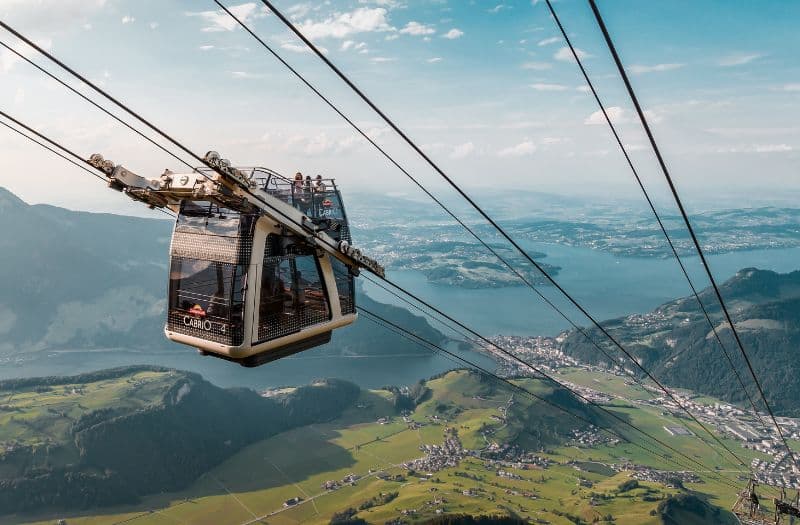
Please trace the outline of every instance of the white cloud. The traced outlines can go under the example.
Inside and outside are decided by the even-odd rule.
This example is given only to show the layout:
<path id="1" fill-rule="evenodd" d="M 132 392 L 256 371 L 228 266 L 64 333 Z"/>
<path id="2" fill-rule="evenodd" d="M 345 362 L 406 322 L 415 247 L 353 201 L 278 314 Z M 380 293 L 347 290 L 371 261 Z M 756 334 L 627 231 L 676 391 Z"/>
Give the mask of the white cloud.
<path id="1" fill-rule="evenodd" d="M 311 11 L 311 5 L 307 3 L 303 3 L 299 4 L 296 4 L 288 8 L 286 11 L 290 18 L 301 18 L 307 16 Z"/>
<path id="2" fill-rule="evenodd" d="M 309 20 L 297 25 L 298 29 L 307 37 L 312 40 L 317 39 L 330 38 L 343 39 L 355 34 L 362 33 L 395 31 L 393 27 L 389 25 L 386 16 L 387 10 L 383 8 L 358 8 L 353 11 L 332 16 L 323 21 L 315 22 Z"/>
<path id="3" fill-rule="evenodd" d="M 797 148 L 791 145 L 783 143 L 776 144 L 753 144 L 738 146 L 723 148 L 716 150 L 719 153 L 756 153 L 760 154 L 771 153 L 783 153 L 795 151 Z"/>
<path id="4" fill-rule="evenodd" d="M 765 55 L 758 53 L 738 53 L 729 55 L 720 59 L 717 64 L 722 67 L 730 67 L 744 65 L 763 57 Z"/>
<path id="5" fill-rule="evenodd" d="M 256 74 L 244 71 L 231 71 L 231 77 L 238 79 L 254 79 L 263 78 L 263 74 Z"/>
<path id="6" fill-rule="evenodd" d="M 630 122 L 634 116 L 629 116 L 629 112 L 621 107 L 615 106 L 605 108 L 609 118 L 613 124 L 617 124 Z M 604 125 L 608 123 L 599 109 L 584 120 L 584 124 L 589 125 Z M 662 114 L 646 109 L 644 112 L 645 118 L 651 123 L 660 123 L 663 119 Z"/>
<path id="7" fill-rule="evenodd" d="M 198 46 L 201 51 L 206 51 L 214 49 L 216 47 L 213 45 L 207 44 L 205 45 Z"/>
<path id="8" fill-rule="evenodd" d="M 779 88 L 783 91 L 792 92 L 800 92 L 800 83 L 791 83 L 789 84 L 785 84 Z"/>
<path id="9" fill-rule="evenodd" d="M 364 4 L 372 4 L 382 6 L 391 9 L 402 7 L 405 7 L 405 5 L 397 0 L 359 0 L 359 3 Z"/>
<path id="10" fill-rule="evenodd" d="M 537 147 L 533 141 L 529 140 L 525 140 L 517 145 L 505 148 L 497 152 L 497 156 L 505 158 L 512 157 L 519 157 L 529 155 L 537 151 Z"/>
<path id="11" fill-rule="evenodd" d="M 340 48 L 342 51 L 346 51 L 350 49 L 355 43 L 355 42 L 351 40 L 347 40 L 342 43 Z"/>
<path id="12" fill-rule="evenodd" d="M 502 124 L 498 127 L 501 129 L 522 129 L 541 128 L 546 126 L 543 122 L 535 121 L 516 121 L 518 122 L 513 122 Z"/>
<path id="13" fill-rule="evenodd" d="M 263 135 L 259 141 L 260 145 L 270 152 L 276 152 L 287 153 L 295 156 L 299 155 L 318 156 L 347 153 L 366 146 L 366 141 L 359 135 L 349 133 L 342 137 L 333 137 L 324 131 L 315 135 L 296 134 L 287 136 L 281 133 Z M 386 131 L 380 128 L 365 130 L 365 133 L 374 140 Z"/>
<path id="14" fill-rule="evenodd" d="M 609 118 L 613 124 L 621 123 L 627 121 L 627 113 L 623 108 L 616 106 L 605 108 Z M 584 120 L 584 124 L 589 125 L 605 125 L 607 122 L 601 110 L 597 110 Z"/>
<path id="15" fill-rule="evenodd" d="M 452 39 L 457 39 L 464 35 L 463 31 L 460 30 L 456 28 L 453 28 L 441 36 L 444 38 L 454 40 Z"/>
<path id="16" fill-rule="evenodd" d="M 136 19 L 133 16 L 129 15 L 124 15 L 121 20 L 122 24 L 127 24 L 134 23 Z"/>
<path id="17" fill-rule="evenodd" d="M 372 57 L 370 60 L 374 63 L 380 63 L 393 62 L 397 60 L 395 58 L 383 57 Z"/>
<path id="18" fill-rule="evenodd" d="M 561 47 L 553 56 L 553 58 L 560 61 L 574 61 L 573 55 L 569 47 Z M 576 46 L 575 51 L 579 59 L 589 58 L 592 56 L 577 47 Z"/>
<path id="19" fill-rule="evenodd" d="M 281 48 L 288 51 L 296 53 L 312 53 L 311 49 L 303 43 L 299 43 L 290 41 L 285 41 L 280 44 Z M 322 46 L 316 45 L 315 47 L 323 54 L 328 54 L 328 49 Z"/>
<path id="20" fill-rule="evenodd" d="M 583 85 L 576 87 L 576 91 L 584 93 L 589 93 L 591 92 L 591 88 L 587 85 Z"/>
<path id="21" fill-rule="evenodd" d="M 154 21 L 152 23 L 151 21 L 148 25 L 151 30 L 154 30 L 158 28 L 159 27 L 159 23 Z"/>
<path id="22" fill-rule="evenodd" d="M 673 70 L 681 68 L 687 64 L 681 63 L 661 63 L 663 64 L 647 65 L 634 65 L 630 66 L 630 71 L 635 74 L 641 74 L 655 72 L 660 72 Z"/>
<path id="23" fill-rule="evenodd" d="M 204 20 L 208 25 L 201 30 L 205 32 L 210 32 L 233 31 L 239 24 L 223 10 L 217 10 L 215 11 L 187 12 L 186 15 L 192 17 L 198 17 Z M 266 14 L 262 11 L 259 11 L 256 2 L 250 2 L 228 7 L 228 9 L 238 18 L 245 23 L 258 16 Z"/>
<path id="24" fill-rule="evenodd" d="M 14 104 L 17 105 L 21 104 L 25 99 L 25 92 L 23 88 L 22 87 L 18 87 L 15 93 L 14 100 Z"/>
<path id="25" fill-rule="evenodd" d="M 443 58 L 439 57 L 433 57 L 426 60 L 427 63 L 432 63 L 430 64 L 441 62 Z"/>
<path id="26" fill-rule="evenodd" d="M 796 150 L 793 146 L 785 144 L 767 144 L 765 145 L 756 145 L 753 149 L 754 152 L 759 153 L 790 152 Z"/>
<path id="27" fill-rule="evenodd" d="M 663 117 L 661 113 L 658 113 L 652 110 L 644 110 L 643 112 L 645 116 L 648 121 L 654 123 L 658 123 L 662 121 Z"/>
<path id="28" fill-rule="evenodd" d="M 503 10 L 510 9 L 513 7 L 503 4 L 499 4 L 494 7 L 487 10 L 488 13 L 492 14 L 496 14 Z"/>
<path id="29" fill-rule="evenodd" d="M 0 0 L 0 19 L 13 21 L 15 26 L 24 27 L 33 27 L 37 32 L 62 31 L 65 27 L 85 26 L 93 15 L 107 4 L 107 0 Z"/>
<path id="30" fill-rule="evenodd" d="M 475 145 L 471 142 L 467 142 L 457 146 L 455 146 L 450 154 L 450 158 L 455 159 L 462 159 L 468 156 L 473 153 L 475 149 Z"/>
<path id="31" fill-rule="evenodd" d="M 404 28 L 399 31 L 403 34 L 408 34 L 414 36 L 420 36 L 433 34 L 436 32 L 434 28 L 430 26 L 425 25 L 415 21 L 410 21 Z"/>
<path id="32" fill-rule="evenodd" d="M 7 73 L 18 63 L 23 60 L 7 49 L 3 48 L 0 52 L 0 72 Z M 12 46 L 12 48 L 24 56 L 30 57 L 38 53 L 23 42 L 19 42 Z M 49 51 L 52 46 L 52 40 L 46 38 L 35 40 L 33 41 L 40 47 Z"/>
<path id="33" fill-rule="evenodd" d="M 560 42 L 562 38 L 558 37 L 552 37 L 545 39 L 541 40 L 536 44 L 539 46 L 546 46 L 551 44 Z"/>
<path id="34" fill-rule="evenodd" d="M 552 83 L 535 83 L 528 86 L 537 91 L 564 91 L 568 89 L 568 87 L 564 85 L 560 84 Z"/>
<path id="35" fill-rule="evenodd" d="M 545 62 L 540 62 L 532 61 L 530 62 L 526 62 L 521 65 L 522 69 L 539 71 L 543 70 L 547 70 L 552 68 L 552 64 Z"/>
<path id="36" fill-rule="evenodd" d="M 385 37 L 386 42 L 387 41 L 390 41 L 395 40 L 399 38 L 399 35 L 397 34 L 390 34 Z"/>

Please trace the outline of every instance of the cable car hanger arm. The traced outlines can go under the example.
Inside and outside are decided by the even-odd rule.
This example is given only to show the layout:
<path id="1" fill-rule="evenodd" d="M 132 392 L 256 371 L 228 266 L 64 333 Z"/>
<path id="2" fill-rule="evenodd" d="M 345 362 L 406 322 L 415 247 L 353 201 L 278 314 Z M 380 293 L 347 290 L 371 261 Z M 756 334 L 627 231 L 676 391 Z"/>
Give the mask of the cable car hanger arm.
<path id="1" fill-rule="evenodd" d="M 293 234 L 304 239 L 307 243 L 326 252 L 344 263 L 356 274 L 362 268 L 382 277 L 386 274 L 382 265 L 353 246 L 346 240 L 337 241 L 327 234 L 322 227 L 295 207 L 258 187 L 257 183 L 212 150 L 204 156 L 204 161 L 215 168 L 214 172 L 206 173 L 195 170 L 190 173 L 175 173 L 167 170 L 159 177 L 147 178 L 134 173 L 123 166 L 103 158 L 101 154 L 94 154 L 88 159 L 88 163 L 105 173 L 109 180 L 109 187 L 124 193 L 133 199 L 144 203 L 151 208 L 170 208 L 178 213 L 181 201 L 211 201 L 221 206 L 241 212 L 257 211 L 280 224 Z"/>

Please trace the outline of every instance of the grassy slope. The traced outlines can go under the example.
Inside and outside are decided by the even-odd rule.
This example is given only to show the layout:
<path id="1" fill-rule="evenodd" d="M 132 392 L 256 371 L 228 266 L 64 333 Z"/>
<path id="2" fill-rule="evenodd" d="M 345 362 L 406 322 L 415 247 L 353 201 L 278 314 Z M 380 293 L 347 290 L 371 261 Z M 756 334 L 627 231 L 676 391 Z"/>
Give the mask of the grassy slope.
<path id="1" fill-rule="evenodd" d="M 351 408 L 337 420 L 324 424 L 301 427 L 250 446 L 207 474 L 184 492 L 149 497 L 137 507 L 108 509 L 102 516 L 70 516 L 69 524 L 113 523 L 130 518 L 135 525 L 184 522 L 202 524 L 243 523 L 269 513 L 269 524 L 327 523 L 334 512 L 358 505 L 381 492 L 400 491 L 399 497 L 386 505 L 359 512 L 370 523 L 381 523 L 398 516 L 402 509 L 417 509 L 419 518 L 434 515 L 436 507 L 448 512 L 487 513 L 512 512 L 558 524 L 570 524 L 568 519 L 552 511 L 566 512 L 588 521 L 611 513 L 619 524 L 658 524 L 658 518 L 650 514 L 660 501 L 644 501 L 642 497 L 664 498 L 676 491 L 654 484 L 643 483 L 643 487 L 618 496 L 615 488 L 629 476 L 625 473 L 580 472 L 565 463 L 545 470 L 516 471 L 524 480 L 502 479 L 476 459 L 466 459 L 459 467 L 434 474 L 440 483 L 410 477 L 401 482 L 380 480 L 374 474 L 381 470 L 391 474 L 406 474 L 400 463 L 421 456 L 420 444 L 441 444 L 445 425 L 430 422 L 429 416 L 439 414 L 438 405 L 451 403 L 465 410 L 448 424 L 458 429 L 465 447 L 478 447 L 483 441 L 476 429 L 509 400 L 510 392 L 502 390 L 487 395 L 486 386 L 465 373 L 452 373 L 429 383 L 434 395 L 419 407 L 411 417 L 427 425 L 411 431 L 400 417 L 394 416 L 385 392 L 363 392 L 359 403 L 363 408 Z M 592 458 L 597 461 L 615 461 L 620 455 L 655 466 L 663 466 L 628 445 L 587 450 L 566 447 L 555 452 L 554 459 Z M 646 411 L 622 409 L 665 441 L 660 415 Z M 712 495 L 712 503 L 728 507 L 732 491 L 716 483 L 703 483 L 691 488 Z M 320 488 L 325 480 L 340 479 L 351 473 L 364 477 L 355 484 L 329 493 Z M 675 446 L 711 461 L 706 451 L 686 438 L 675 438 Z M 52 523 L 52 517 L 28 517 L 9 518 L 13 523 Z M 297 495 L 307 500 L 297 507 L 285 509 L 281 503 Z M 592 493 L 613 495 L 612 499 L 591 504 Z M 578 475 L 595 483 L 593 488 L 577 487 Z M 549 389 L 536 381 L 525 382 L 543 393 Z M 462 495 L 468 489 L 483 489 L 479 497 Z M 438 506 L 425 504 L 438 497 L 447 501 Z M 380 416 L 392 416 L 388 424 L 375 423 Z M 456 475 L 456 471 L 470 474 L 481 481 Z"/>

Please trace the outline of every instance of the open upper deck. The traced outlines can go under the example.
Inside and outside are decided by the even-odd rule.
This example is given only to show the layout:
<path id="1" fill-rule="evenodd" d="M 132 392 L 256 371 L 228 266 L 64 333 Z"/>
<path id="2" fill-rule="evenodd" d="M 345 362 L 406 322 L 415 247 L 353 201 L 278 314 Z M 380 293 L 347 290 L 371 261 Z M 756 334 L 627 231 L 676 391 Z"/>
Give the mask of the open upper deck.
<path id="1" fill-rule="evenodd" d="M 327 178 L 307 180 L 294 180 L 284 176 L 270 169 L 262 167 L 237 167 L 256 187 L 262 190 L 297 209 L 310 218 L 330 220 L 335 226 L 332 230 L 332 236 L 338 240 L 344 240 L 351 241 L 346 214 L 340 192 L 334 178 Z M 199 173 L 209 173 L 214 171 L 207 168 L 196 168 Z"/>

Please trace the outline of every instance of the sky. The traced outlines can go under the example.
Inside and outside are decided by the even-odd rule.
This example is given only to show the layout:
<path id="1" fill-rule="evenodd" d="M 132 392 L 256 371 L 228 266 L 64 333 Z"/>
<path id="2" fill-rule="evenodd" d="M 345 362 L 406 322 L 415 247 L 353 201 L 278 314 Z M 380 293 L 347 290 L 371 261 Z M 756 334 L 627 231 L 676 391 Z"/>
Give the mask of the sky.
<path id="1" fill-rule="evenodd" d="M 584 197 L 595 202 L 641 198 L 635 182 L 542 1 L 388 0 L 334 0 L 315 2 L 275 0 L 275 4 L 453 178 L 478 199 L 527 190 Z M 210 0 L 0 0 L 0 17 L 201 155 L 215 149 L 237 165 L 262 165 L 287 174 L 297 171 L 335 177 L 345 192 L 376 192 L 421 198 L 419 191 Z M 677 184 L 690 208 L 775 205 L 796 206 L 800 183 L 800 2 L 599 0 L 600 7 Z M 179 169 L 177 162 L 3 49 L 0 53 L 0 107 L 87 157 L 96 151 L 142 175 L 157 176 L 164 168 Z M 0 127 L 0 183 L 30 202 L 45 202 L 76 209 L 122 213 L 146 213 L 83 172 Z M 227 6 L 425 184 L 447 197 L 441 179 L 258 1 L 225 0 Z M 558 0 L 554 4 L 650 190 L 658 201 L 669 205 L 667 189 L 586 0 Z M 0 29 L 0 39 L 89 94 L 87 90 Z"/>

